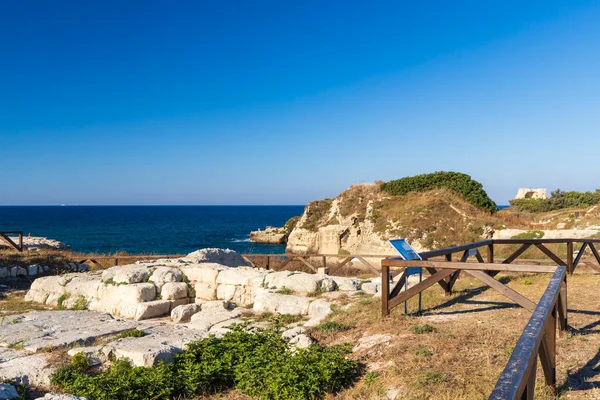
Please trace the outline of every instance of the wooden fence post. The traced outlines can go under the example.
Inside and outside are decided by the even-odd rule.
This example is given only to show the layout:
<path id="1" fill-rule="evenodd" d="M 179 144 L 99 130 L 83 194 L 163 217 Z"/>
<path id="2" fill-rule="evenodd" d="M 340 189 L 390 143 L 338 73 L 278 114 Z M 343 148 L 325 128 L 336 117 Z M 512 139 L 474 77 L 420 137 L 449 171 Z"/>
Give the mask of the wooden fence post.
<path id="1" fill-rule="evenodd" d="M 487 262 L 490 263 L 494 263 L 494 246 L 493 242 L 487 245 Z"/>
<path id="2" fill-rule="evenodd" d="M 574 271 L 573 258 L 573 242 L 568 240 L 567 245 L 567 269 L 568 273 L 572 275 Z"/>
<path id="3" fill-rule="evenodd" d="M 390 314 L 389 305 L 389 266 L 382 265 L 382 277 L 381 288 L 382 292 L 381 296 L 382 300 L 382 319 Z"/>

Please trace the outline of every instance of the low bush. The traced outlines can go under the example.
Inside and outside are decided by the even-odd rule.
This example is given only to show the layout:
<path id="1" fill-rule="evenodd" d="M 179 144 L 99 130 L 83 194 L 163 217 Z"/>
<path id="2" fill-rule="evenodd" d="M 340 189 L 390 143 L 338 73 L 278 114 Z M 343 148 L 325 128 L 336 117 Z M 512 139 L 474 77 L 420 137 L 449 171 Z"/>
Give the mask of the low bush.
<path id="1" fill-rule="evenodd" d="M 546 212 L 570 208 L 583 208 L 595 205 L 600 204 L 600 189 L 598 189 L 594 192 L 584 192 L 570 191 L 564 192 L 558 189 L 551 193 L 550 197 L 546 199 L 533 199 L 529 198 L 525 199 L 515 199 L 510 201 L 510 205 L 520 211 L 537 212 Z"/>
<path id="2" fill-rule="evenodd" d="M 436 189 L 446 188 L 455 192 L 463 196 L 465 200 L 480 208 L 485 209 L 493 213 L 499 210 L 497 205 L 487 194 L 483 188 L 482 184 L 474 180 L 468 175 L 461 173 L 440 171 L 435 173 L 417 175 L 387 182 L 381 185 L 381 190 L 395 196 L 403 195 L 412 192 L 424 192 Z"/>
<path id="3" fill-rule="evenodd" d="M 415 325 L 410 327 L 409 329 L 412 333 L 419 334 L 430 333 L 435 331 L 435 328 L 430 325 L 427 324 L 423 325 Z"/>
<path id="4" fill-rule="evenodd" d="M 544 237 L 544 232 L 539 230 L 529 230 L 529 231 L 518 234 L 511 237 L 513 239 L 539 239 Z"/>
<path id="5" fill-rule="evenodd" d="M 328 393 L 335 393 L 353 382 L 358 376 L 358 362 L 345 358 L 350 352 L 349 346 L 333 346 L 325 348 L 314 345 L 306 349 L 291 349 L 277 330 L 271 329 L 254 333 L 245 332 L 240 325 L 219 339 L 213 336 L 188 344 L 186 351 L 177 355 L 171 364 L 161 363 L 154 367 L 133 367 L 126 361 L 115 361 L 112 367 L 96 375 L 90 373 L 84 363 L 74 357 L 72 363 L 59 369 L 52 377 L 52 382 L 69 393 L 95 400 L 129 399 L 133 400 L 194 398 L 200 395 L 212 394 L 226 389 L 235 388 L 244 394 L 265 399 L 295 400 L 321 398 Z"/>
<path id="6" fill-rule="evenodd" d="M 342 331 L 346 331 L 353 328 L 352 327 L 352 326 L 332 321 L 328 321 L 320 324 L 314 327 L 313 330 L 317 331 L 328 332 L 338 331 L 338 332 Z"/>
<path id="7" fill-rule="evenodd" d="M 125 331 L 120 333 L 118 336 L 118 338 L 124 338 L 133 337 L 140 338 L 138 337 L 143 337 L 147 334 L 143 331 L 138 329 L 133 329 L 131 330 Z"/>

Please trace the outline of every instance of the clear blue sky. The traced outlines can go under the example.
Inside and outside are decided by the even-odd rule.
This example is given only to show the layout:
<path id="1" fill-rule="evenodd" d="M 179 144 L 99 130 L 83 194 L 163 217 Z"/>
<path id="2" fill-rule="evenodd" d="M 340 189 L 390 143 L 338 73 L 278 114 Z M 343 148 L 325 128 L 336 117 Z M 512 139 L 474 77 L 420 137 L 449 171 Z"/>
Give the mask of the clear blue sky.
<path id="1" fill-rule="evenodd" d="M 439 170 L 455 170 L 473 175 L 499 204 L 506 204 L 520 186 L 592 190 L 600 185 L 600 1 L 315 1 L 86 1 L 8 0 L 0 2 L 0 204 L 303 204 L 313 199 L 333 196 L 354 183 L 384 180 Z"/>

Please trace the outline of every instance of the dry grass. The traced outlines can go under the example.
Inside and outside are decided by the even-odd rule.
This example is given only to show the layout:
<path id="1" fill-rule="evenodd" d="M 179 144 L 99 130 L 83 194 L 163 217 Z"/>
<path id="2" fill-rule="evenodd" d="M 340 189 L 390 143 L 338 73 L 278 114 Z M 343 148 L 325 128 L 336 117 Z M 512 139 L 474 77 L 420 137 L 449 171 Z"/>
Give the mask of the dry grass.
<path id="1" fill-rule="evenodd" d="M 404 315 L 400 306 L 386 320 L 381 320 L 379 300 L 366 297 L 354 302 L 348 309 L 339 308 L 328 320 L 350 329 L 324 331 L 312 330 L 311 334 L 322 344 L 355 343 L 364 335 L 377 334 L 391 334 L 394 338 L 388 346 L 380 346 L 355 354 L 365 365 L 373 367 L 378 371 L 367 374 L 353 387 L 337 395 L 338 399 L 362 399 L 381 398 L 389 388 L 399 388 L 403 399 L 486 399 L 493 388 L 530 316 L 529 312 L 514 305 L 500 294 L 469 278 L 460 278 L 456 285 L 457 292 L 451 297 L 444 297 L 442 290 L 436 286 L 425 291 L 423 297 L 424 314 L 420 316 Z M 600 276 L 582 270 L 569 279 L 569 295 L 570 325 L 575 329 L 558 340 L 557 371 L 561 398 L 599 398 L 600 392 L 589 381 L 590 375 L 600 382 L 600 328 L 600 311 L 600 294 L 596 288 L 600 285 Z M 535 301 L 539 299 L 549 281 L 549 274 L 500 275 L 509 286 Z M 543 374 L 539 368 L 536 398 L 547 399 L 554 398 L 543 384 Z M 435 332 L 414 334 L 410 327 L 424 324 L 433 325 Z"/>

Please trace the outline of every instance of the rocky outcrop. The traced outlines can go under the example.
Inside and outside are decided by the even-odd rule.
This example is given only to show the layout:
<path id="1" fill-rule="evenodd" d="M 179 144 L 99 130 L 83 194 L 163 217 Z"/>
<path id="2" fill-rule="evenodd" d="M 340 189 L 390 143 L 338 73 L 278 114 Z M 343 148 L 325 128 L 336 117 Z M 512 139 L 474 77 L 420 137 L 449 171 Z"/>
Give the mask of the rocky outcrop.
<path id="1" fill-rule="evenodd" d="M 517 193 L 514 199 L 546 199 L 547 197 L 547 191 L 545 188 L 541 189 L 523 188 L 519 188 Z"/>
<path id="2" fill-rule="evenodd" d="M 26 250 L 54 249 L 59 250 L 65 250 L 70 247 L 59 241 L 42 237 L 23 236 L 23 249 Z M 0 239 L 0 248 L 4 247 L 8 247 L 12 248 L 13 247 L 4 241 L 5 240 Z M 18 237 L 11 237 L 13 242 L 18 243 Z"/>
<path id="3" fill-rule="evenodd" d="M 396 251 L 387 243 L 389 239 L 401 237 L 408 239 L 417 251 L 443 247 L 484 239 L 490 236 L 491 226 L 497 222 L 492 218 L 488 212 L 474 206 L 455 193 L 444 189 L 440 189 L 422 193 L 410 193 L 400 196 L 392 196 L 381 191 L 380 184 L 360 184 L 351 187 L 333 199 L 314 201 L 307 205 L 297 224 L 288 237 L 286 252 L 305 254 L 309 253 L 322 254 L 363 254 L 396 255 Z"/>
<path id="4" fill-rule="evenodd" d="M 265 230 L 259 230 L 250 232 L 250 241 L 255 243 L 270 244 L 283 244 L 287 242 L 288 233 L 284 232 L 282 228 L 275 228 L 268 225 Z"/>

